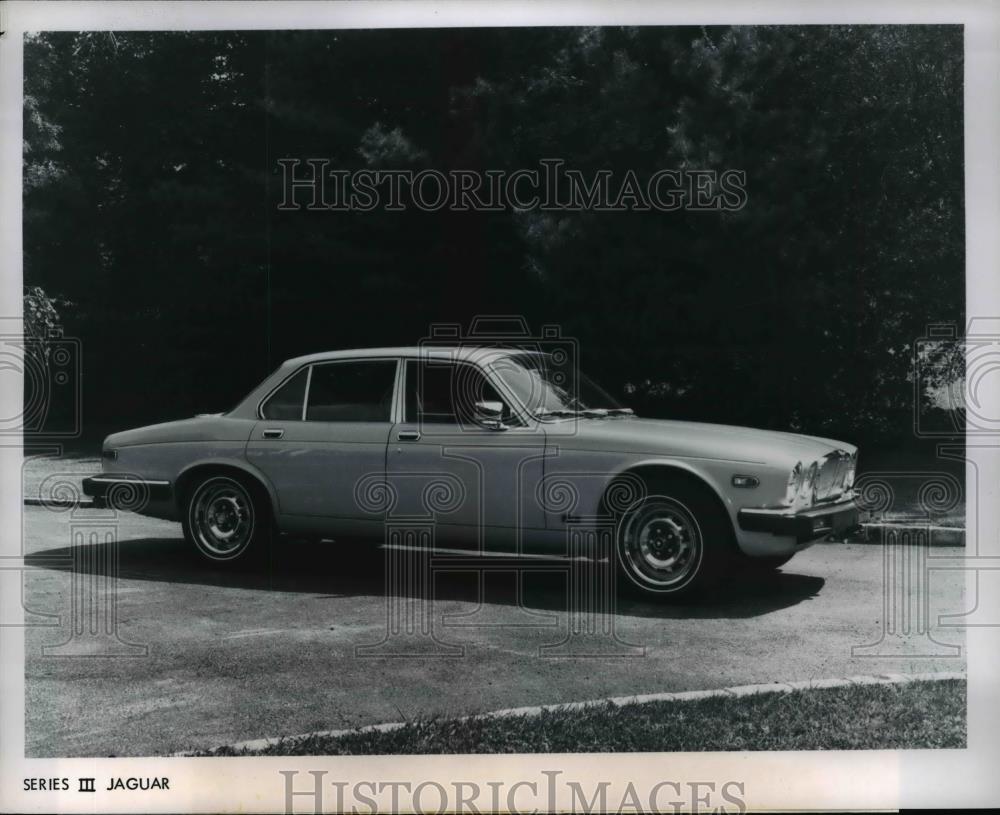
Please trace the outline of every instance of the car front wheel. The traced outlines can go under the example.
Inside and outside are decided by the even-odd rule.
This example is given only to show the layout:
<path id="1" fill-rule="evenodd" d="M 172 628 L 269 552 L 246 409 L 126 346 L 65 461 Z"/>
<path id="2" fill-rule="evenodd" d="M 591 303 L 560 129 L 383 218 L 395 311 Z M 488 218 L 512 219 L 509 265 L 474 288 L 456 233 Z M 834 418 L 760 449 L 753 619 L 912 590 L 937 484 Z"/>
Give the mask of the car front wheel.
<path id="1" fill-rule="evenodd" d="M 648 495 L 627 510 L 619 521 L 616 544 L 618 565 L 627 587 L 648 595 L 677 598 L 698 595 L 712 588 L 724 570 L 731 547 L 731 534 L 726 521 L 706 497 L 696 490 L 679 485 L 668 490 L 652 486 Z"/>
<path id="2" fill-rule="evenodd" d="M 199 482 L 191 491 L 186 506 L 183 523 L 185 536 L 192 542 L 202 558 L 216 564 L 246 562 L 265 551 L 269 536 L 269 513 L 264 505 L 243 482 L 231 476 L 213 475 Z"/>

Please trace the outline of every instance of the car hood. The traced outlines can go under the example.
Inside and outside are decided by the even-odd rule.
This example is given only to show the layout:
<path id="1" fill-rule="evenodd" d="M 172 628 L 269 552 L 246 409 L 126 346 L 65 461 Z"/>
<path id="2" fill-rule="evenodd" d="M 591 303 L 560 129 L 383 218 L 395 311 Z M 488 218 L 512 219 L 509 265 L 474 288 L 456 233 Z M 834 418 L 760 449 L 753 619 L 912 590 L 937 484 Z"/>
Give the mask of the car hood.
<path id="1" fill-rule="evenodd" d="M 718 459 L 743 462 L 793 466 L 798 460 L 807 463 L 819 459 L 834 450 L 842 450 L 853 455 L 857 449 L 854 445 L 831 439 L 785 432 L 716 424 L 670 420 L 625 417 L 619 418 L 564 420 L 546 425 L 547 434 L 556 442 L 570 448 Z"/>

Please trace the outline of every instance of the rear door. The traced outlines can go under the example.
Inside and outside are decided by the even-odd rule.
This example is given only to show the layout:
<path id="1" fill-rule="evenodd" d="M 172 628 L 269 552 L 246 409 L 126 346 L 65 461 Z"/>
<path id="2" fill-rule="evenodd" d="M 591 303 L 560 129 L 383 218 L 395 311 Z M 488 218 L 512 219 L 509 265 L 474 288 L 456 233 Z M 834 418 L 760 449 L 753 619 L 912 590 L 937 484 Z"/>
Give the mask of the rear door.
<path id="1" fill-rule="evenodd" d="M 385 358 L 329 361 L 310 364 L 294 374 L 261 404 L 262 421 L 257 424 L 247 448 L 247 459 L 267 475 L 277 492 L 280 514 L 300 517 L 381 520 L 382 514 L 374 515 L 355 498 L 358 485 L 367 477 L 384 476 L 386 447 L 393 421 L 394 392 L 399 360 Z"/>

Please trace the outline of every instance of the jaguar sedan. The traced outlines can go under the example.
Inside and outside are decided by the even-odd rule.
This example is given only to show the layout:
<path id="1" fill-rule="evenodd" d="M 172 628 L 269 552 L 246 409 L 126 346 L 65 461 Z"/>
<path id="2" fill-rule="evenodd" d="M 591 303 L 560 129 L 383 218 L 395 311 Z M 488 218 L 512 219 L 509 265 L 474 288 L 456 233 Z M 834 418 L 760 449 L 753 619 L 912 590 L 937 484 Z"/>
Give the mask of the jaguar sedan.
<path id="1" fill-rule="evenodd" d="M 326 352 L 288 360 L 228 413 L 207 415 L 115 433 L 103 442 L 103 473 L 84 480 L 84 490 L 96 503 L 181 522 L 186 537 L 205 560 L 219 565 L 249 562 L 288 539 L 310 537 L 341 545 L 367 540 L 408 545 L 463 546 L 481 550 L 608 557 L 626 586 L 649 594 L 674 596 L 702 592 L 724 574 L 755 567 L 777 568 L 814 541 L 857 524 L 853 488 L 857 451 L 851 444 L 809 436 L 720 425 L 640 418 L 567 362 L 566 355 L 508 348 L 423 346 Z"/>

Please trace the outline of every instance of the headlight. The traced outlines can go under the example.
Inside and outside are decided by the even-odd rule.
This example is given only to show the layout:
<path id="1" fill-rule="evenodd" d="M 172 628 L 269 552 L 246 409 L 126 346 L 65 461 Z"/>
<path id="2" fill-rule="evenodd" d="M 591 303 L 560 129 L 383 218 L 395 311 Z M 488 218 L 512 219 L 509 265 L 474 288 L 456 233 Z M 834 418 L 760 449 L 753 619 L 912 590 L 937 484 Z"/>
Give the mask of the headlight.
<path id="1" fill-rule="evenodd" d="M 789 506 L 793 504 L 801 486 L 803 475 L 802 462 L 797 462 L 791 471 L 787 482 L 785 499 L 784 503 Z"/>
<path id="2" fill-rule="evenodd" d="M 856 475 L 857 458 L 856 455 L 851 457 L 848 469 L 843 482 L 843 488 L 844 492 L 850 492 L 853 488 Z"/>
<path id="3" fill-rule="evenodd" d="M 819 473 L 819 467 L 818 463 L 814 461 L 808 468 L 802 481 L 800 490 L 797 497 L 799 505 L 810 506 L 813 504 L 814 487 Z"/>

